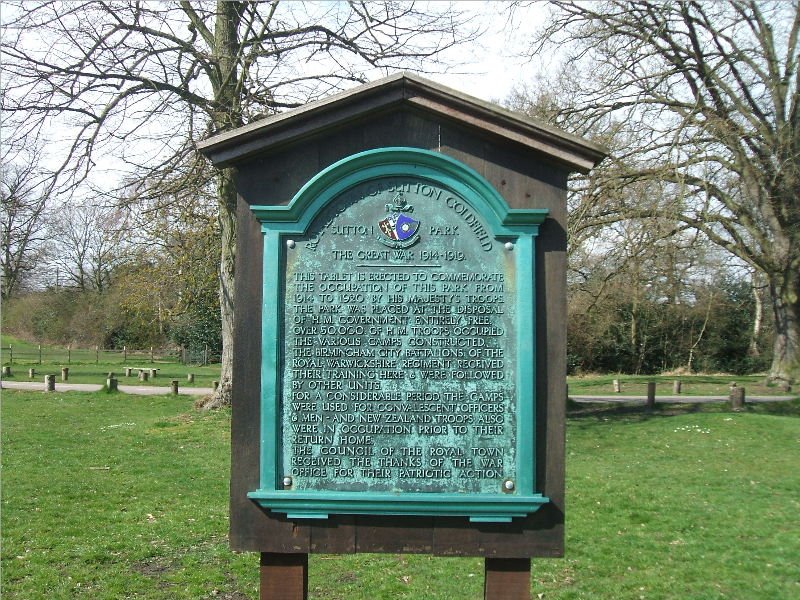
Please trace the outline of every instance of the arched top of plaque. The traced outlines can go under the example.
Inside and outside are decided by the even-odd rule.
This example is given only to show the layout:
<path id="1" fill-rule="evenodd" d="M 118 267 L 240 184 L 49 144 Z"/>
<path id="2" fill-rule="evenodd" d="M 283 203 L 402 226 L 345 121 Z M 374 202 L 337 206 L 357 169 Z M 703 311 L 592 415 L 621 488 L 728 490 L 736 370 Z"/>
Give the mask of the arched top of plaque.
<path id="1" fill-rule="evenodd" d="M 281 232 L 304 234 L 316 216 L 330 203 L 349 189 L 369 181 L 389 177 L 406 176 L 445 187 L 465 200 L 483 217 L 493 234 L 498 237 L 518 235 L 522 233 L 535 234 L 549 212 L 545 209 L 512 209 L 486 179 L 466 165 L 444 154 L 418 148 L 404 147 L 387 147 L 358 153 L 347 157 L 329 166 L 306 183 L 287 206 L 251 205 L 251 209 L 260 222 L 270 228 L 268 224 L 275 224 Z"/>

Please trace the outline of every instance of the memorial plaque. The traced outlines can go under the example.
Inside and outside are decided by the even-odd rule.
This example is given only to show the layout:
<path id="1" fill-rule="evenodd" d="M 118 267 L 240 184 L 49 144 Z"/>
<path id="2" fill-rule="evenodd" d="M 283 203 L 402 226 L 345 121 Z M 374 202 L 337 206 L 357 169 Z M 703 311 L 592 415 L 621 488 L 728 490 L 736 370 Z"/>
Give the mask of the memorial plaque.
<path id="1" fill-rule="evenodd" d="M 534 239 L 546 210 L 511 211 L 499 195 L 479 175 L 451 158 L 418 149 L 384 149 L 350 157 L 326 170 L 304 187 L 288 207 L 253 207 L 265 232 L 264 351 L 262 418 L 262 484 L 249 496 L 266 508 L 288 514 L 290 518 L 326 518 L 330 513 L 464 515 L 475 521 L 504 521 L 533 512 L 548 500 L 534 491 Z"/>

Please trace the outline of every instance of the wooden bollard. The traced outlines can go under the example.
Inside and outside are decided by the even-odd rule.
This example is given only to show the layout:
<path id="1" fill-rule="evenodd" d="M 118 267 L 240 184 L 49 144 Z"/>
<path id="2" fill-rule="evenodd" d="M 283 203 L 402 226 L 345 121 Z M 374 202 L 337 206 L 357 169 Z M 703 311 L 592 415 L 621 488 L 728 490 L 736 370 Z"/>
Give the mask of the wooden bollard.
<path id="1" fill-rule="evenodd" d="M 654 409 L 655 405 L 655 400 L 656 382 L 647 382 L 647 388 L 646 409 L 649 411 Z"/>
<path id="2" fill-rule="evenodd" d="M 130 377 L 131 376 L 132 368 L 128 367 L 125 367 L 125 375 L 126 377 Z"/>
<path id="3" fill-rule="evenodd" d="M 2 369 L 2 376 L 5 377 L 11 377 L 12 375 L 12 371 L 10 366 L 3 366 Z"/>
<path id="4" fill-rule="evenodd" d="M 45 376 L 45 391 L 50 392 L 55 390 L 55 374 L 49 374 Z"/>
<path id="5" fill-rule="evenodd" d="M 613 391 L 616 393 L 620 393 L 621 389 L 620 383 L 618 379 L 614 379 L 612 383 L 613 383 Z"/>
<path id="6" fill-rule="evenodd" d="M 106 381 L 106 387 L 108 391 L 118 391 L 118 381 L 116 378 L 112 377 L 108 377 Z M 112 374 L 114 373 L 110 374 L 108 375 L 114 375 Z"/>
<path id="7" fill-rule="evenodd" d="M 36 371 L 35 368 L 30 368 L 29 371 L 29 377 L 30 379 L 34 379 L 36 375 Z"/>
<path id="8" fill-rule="evenodd" d="M 736 411 L 744 409 L 745 399 L 745 387 L 739 387 L 734 384 L 730 389 L 730 397 L 731 409 Z"/>
<path id="9" fill-rule="evenodd" d="M 61 380 L 64 382 L 68 381 L 69 373 L 69 367 L 62 367 L 61 370 Z"/>
<path id="10" fill-rule="evenodd" d="M 194 374 L 190 373 L 188 374 L 187 375 L 187 379 L 188 383 L 194 383 Z"/>
<path id="11" fill-rule="evenodd" d="M 212 382 L 212 386 L 214 391 L 218 391 L 217 390 L 219 386 L 219 381 L 215 380 L 213 381 Z"/>
<path id="12" fill-rule="evenodd" d="M 677 395 L 681 393 L 682 382 L 679 380 L 674 380 L 673 383 L 673 393 Z"/>
<path id="13" fill-rule="evenodd" d="M 143 381 L 144 382 L 148 381 L 148 375 L 149 375 L 147 370 L 143 369 L 139 371 L 139 375 L 138 377 L 139 381 Z"/>
<path id="14" fill-rule="evenodd" d="M 179 381 L 177 380 L 172 380 L 171 382 L 172 394 L 174 395 L 178 395 L 179 391 Z"/>

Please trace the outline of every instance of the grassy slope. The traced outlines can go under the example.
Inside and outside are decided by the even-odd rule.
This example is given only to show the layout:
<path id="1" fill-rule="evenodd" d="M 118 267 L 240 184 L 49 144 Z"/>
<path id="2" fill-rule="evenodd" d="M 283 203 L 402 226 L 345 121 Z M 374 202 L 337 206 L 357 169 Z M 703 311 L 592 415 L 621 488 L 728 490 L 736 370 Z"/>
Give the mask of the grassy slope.
<path id="1" fill-rule="evenodd" d="M 230 598 L 257 598 L 257 556 L 231 554 L 226 547 L 229 415 L 194 413 L 188 400 L 92 394 L 54 394 L 3 392 L 2 598 Z M 567 558 L 560 560 L 534 560 L 533 597 L 554 598 L 800 598 L 800 531 L 797 515 L 800 510 L 800 412 L 796 403 L 782 409 L 789 417 L 751 412 L 735 414 L 713 409 L 673 414 L 665 410 L 647 419 L 635 412 L 594 412 L 571 418 L 568 431 L 568 523 Z M 312 556 L 310 577 L 312 599 L 482 598 L 482 562 L 477 559 L 443 559 L 423 555 Z"/>

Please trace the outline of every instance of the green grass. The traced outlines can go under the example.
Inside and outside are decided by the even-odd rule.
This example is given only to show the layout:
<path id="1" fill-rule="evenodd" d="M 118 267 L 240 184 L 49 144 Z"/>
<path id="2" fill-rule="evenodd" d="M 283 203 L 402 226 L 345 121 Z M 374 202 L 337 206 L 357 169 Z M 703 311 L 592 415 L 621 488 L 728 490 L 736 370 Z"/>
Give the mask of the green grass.
<path id="1" fill-rule="evenodd" d="M 255 554 L 233 554 L 226 547 L 229 414 L 193 412 L 190 401 L 171 397 L 125 397 L 104 394 L 3 392 L 2 598 L 95 598 L 100 599 L 257 598 L 258 559 Z M 607 406 L 583 407 L 573 413 L 568 424 L 568 495 L 566 559 L 534 559 L 531 596 L 544 599 L 613 598 L 751 598 L 790 599 L 800 597 L 800 468 L 800 402 L 752 406 L 733 414 L 720 405 L 661 407 L 650 416 L 631 408 Z M 309 597 L 319 600 L 350 599 L 478 599 L 482 597 L 482 560 L 408 555 L 311 555 Z"/>

